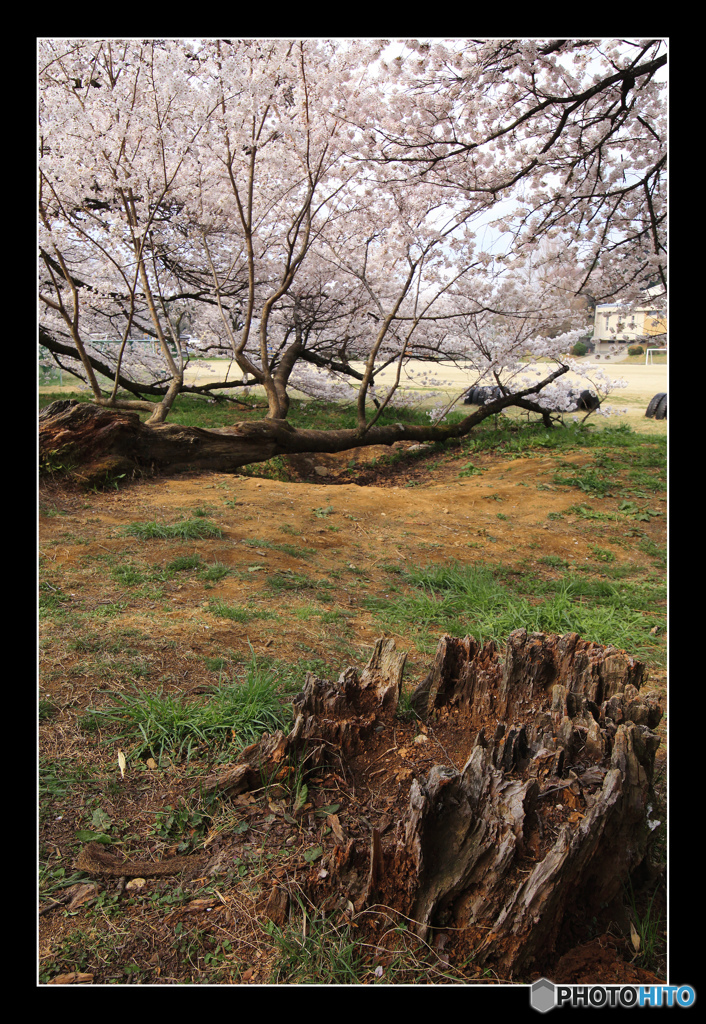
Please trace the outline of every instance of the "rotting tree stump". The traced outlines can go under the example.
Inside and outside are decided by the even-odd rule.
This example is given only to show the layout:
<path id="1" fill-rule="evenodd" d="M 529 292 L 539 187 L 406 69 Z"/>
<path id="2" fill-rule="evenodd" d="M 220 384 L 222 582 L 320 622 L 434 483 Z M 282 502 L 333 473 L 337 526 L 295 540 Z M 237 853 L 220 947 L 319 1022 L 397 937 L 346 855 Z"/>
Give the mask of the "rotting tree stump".
<path id="1" fill-rule="evenodd" d="M 587 913 L 616 897 L 629 876 L 646 858 L 651 834 L 648 819 L 655 754 L 660 741 L 654 731 L 663 715 L 656 695 L 639 693 L 644 667 L 619 650 L 580 640 L 575 633 L 560 637 L 516 631 L 509 637 L 504 663 L 492 643 L 481 647 L 471 639 L 442 638 L 431 673 L 414 695 L 416 706 L 439 722 L 453 715 L 463 721 L 473 745 L 462 771 L 440 765 L 432 769 L 426 782 L 413 782 L 403 842 L 394 853 L 395 864 L 407 864 L 418 880 L 411 911 L 420 932 L 451 923 L 477 942 L 477 963 L 489 959 L 514 971 L 553 948 L 567 912 Z"/>
<path id="2" fill-rule="evenodd" d="M 651 786 L 662 710 L 656 694 L 640 692 L 644 667 L 620 650 L 581 640 L 576 634 L 557 636 L 516 631 L 509 636 L 503 659 L 494 644 L 442 636 L 431 671 L 413 696 L 422 732 L 401 748 L 403 725 L 396 715 L 405 659 L 391 639 L 379 640 L 365 670 L 346 669 L 334 683 L 308 672 L 302 693 L 295 700 L 296 719 L 290 734 L 274 733 L 242 752 L 241 763 L 213 776 L 204 788 L 235 794 L 285 775 L 293 762 L 336 774 L 365 815 L 370 828 L 365 838 L 331 834 L 327 851 L 309 873 L 305 888 L 318 909 L 343 914 L 383 907 L 409 921 L 422 939 L 441 938 L 452 949 L 505 978 L 525 977 L 550 960 L 568 921 L 589 919 L 598 908 L 614 899 L 637 868 L 649 862 Z"/>

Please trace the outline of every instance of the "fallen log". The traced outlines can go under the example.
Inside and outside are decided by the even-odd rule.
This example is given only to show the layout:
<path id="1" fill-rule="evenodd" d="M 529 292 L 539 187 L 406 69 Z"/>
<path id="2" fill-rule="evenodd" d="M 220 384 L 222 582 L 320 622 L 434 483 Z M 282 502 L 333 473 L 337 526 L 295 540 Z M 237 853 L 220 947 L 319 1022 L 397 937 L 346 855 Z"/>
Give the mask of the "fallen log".
<path id="1" fill-rule="evenodd" d="M 73 480 L 81 486 L 103 486 L 127 475 L 172 474 L 199 472 L 236 472 L 244 466 L 268 460 L 276 456 L 292 457 L 306 453 L 335 454 L 356 448 L 380 445 L 390 446 L 400 441 L 440 442 L 465 436 L 479 423 L 510 405 L 524 405 L 526 395 L 533 394 L 567 371 L 568 367 L 562 366 L 537 385 L 517 394 L 500 397 L 470 413 L 459 422 L 430 424 L 376 423 L 336 429 L 311 429 L 292 426 L 287 420 L 271 417 L 235 422 L 229 427 L 206 429 L 170 423 L 143 423 L 136 411 L 109 404 L 107 398 L 94 405 L 70 399 L 52 403 L 39 414 L 39 459 L 41 472 Z"/>

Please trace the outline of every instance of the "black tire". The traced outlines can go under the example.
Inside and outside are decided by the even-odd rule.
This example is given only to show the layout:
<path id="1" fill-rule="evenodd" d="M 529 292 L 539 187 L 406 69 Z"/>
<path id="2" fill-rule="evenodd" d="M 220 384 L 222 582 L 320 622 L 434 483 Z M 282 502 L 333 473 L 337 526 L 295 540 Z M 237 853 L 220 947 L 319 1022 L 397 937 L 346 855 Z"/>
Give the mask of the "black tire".
<path id="1" fill-rule="evenodd" d="M 503 392 L 499 386 L 487 386 L 476 389 L 480 394 L 476 395 L 479 402 L 484 404 L 490 401 L 494 400 L 503 396 Z"/>
<path id="2" fill-rule="evenodd" d="M 489 389 L 482 386 L 473 386 L 468 392 L 466 397 L 464 400 L 464 404 L 482 405 L 485 402 Z"/>
<path id="3" fill-rule="evenodd" d="M 503 397 L 502 389 L 498 386 L 475 386 L 470 388 L 463 400 L 463 404 L 468 404 L 481 405 L 498 398 Z"/>
<path id="4" fill-rule="evenodd" d="M 659 420 L 666 419 L 667 417 L 667 394 L 664 394 L 657 407 L 655 414 L 655 418 Z"/>
<path id="5" fill-rule="evenodd" d="M 594 393 L 587 389 L 581 392 L 577 401 L 577 409 L 580 410 L 590 412 L 600 408 L 600 401 Z"/>
<path id="6" fill-rule="evenodd" d="M 660 402 L 665 401 L 665 417 L 666 415 L 666 401 L 667 393 L 657 393 L 650 401 L 647 407 L 645 417 L 654 418 L 658 409 Z"/>

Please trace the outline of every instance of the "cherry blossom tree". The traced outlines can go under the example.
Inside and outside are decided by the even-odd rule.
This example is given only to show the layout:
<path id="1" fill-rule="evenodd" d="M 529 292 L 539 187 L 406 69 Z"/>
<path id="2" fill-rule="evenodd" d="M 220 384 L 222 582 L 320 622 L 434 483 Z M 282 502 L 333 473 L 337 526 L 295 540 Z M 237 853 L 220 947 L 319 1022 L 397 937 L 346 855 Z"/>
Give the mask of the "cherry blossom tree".
<path id="1" fill-rule="evenodd" d="M 582 261 L 581 289 L 590 286 L 601 302 L 617 296 L 635 300 L 647 280 L 666 286 L 666 64 L 666 42 L 660 39 L 615 39 L 501 40 L 408 41 L 384 66 L 383 74 L 392 84 L 387 117 L 369 129 L 369 155 L 407 173 L 436 181 L 441 189 L 460 190 L 472 210 L 491 210 L 510 191 L 517 200 L 515 212 L 498 222 L 511 236 L 514 248 L 532 249 L 542 237 L 570 239 Z"/>
<path id="2" fill-rule="evenodd" d="M 151 423 L 163 423 L 179 392 L 237 393 L 255 383 L 264 389 L 268 413 L 259 431 L 287 450 L 335 450 L 427 432 L 429 437 L 460 436 L 486 417 L 512 404 L 541 411 L 568 408 L 568 350 L 586 323 L 576 295 L 636 301 L 645 285 L 666 281 L 664 176 L 666 163 L 663 94 L 663 40 L 449 40 L 445 41 L 327 40 L 78 40 L 45 39 L 39 41 L 39 163 L 40 339 L 58 362 L 84 376 L 97 406 L 149 411 Z M 492 380 L 501 395 L 455 424 L 442 421 L 443 407 L 427 428 L 381 427 L 382 411 L 405 398 L 401 370 L 412 360 L 430 367 L 425 382 L 443 384 L 443 365 L 454 360 L 468 368 L 469 381 Z M 307 437 L 285 425 L 291 390 L 356 401 L 358 427 L 347 437 Z M 195 354 L 227 357 L 228 373 L 204 385 L 189 383 L 185 372 Z M 488 225 L 495 227 L 495 251 L 482 244 Z M 539 375 L 527 372 L 527 358 L 544 361 Z M 379 386 L 380 373 L 393 367 L 393 385 Z"/>

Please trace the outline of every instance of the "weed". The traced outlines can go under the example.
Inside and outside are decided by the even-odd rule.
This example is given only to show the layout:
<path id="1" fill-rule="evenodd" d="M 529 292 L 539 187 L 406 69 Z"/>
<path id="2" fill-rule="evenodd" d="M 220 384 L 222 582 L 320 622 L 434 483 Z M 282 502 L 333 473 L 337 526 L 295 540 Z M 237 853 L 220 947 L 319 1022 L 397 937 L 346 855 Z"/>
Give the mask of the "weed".
<path id="1" fill-rule="evenodd" d="M 352 935 L 349 927 L 338 928 L 313 908 L 306 909 L 302 900 L 297 900 L 299 922 L 294 927 L 280 928 L 273 924 L 264 926 L 277 948 L 277 958 L 273 967 L 273 983 L 300 984 L 359 984 L 367 968 L 358 941 Z"/>
<path id="2" fill-rule="evenodd" d="M 217 599 L 213 599 L 209 601 L 208 609 L 211 614 L 221 618 L 225 618 L 242 623 L 247 623 L 257 616 L 249 610 L 240 606 L 230 605 L 223 601 Z"/>
<path id="3" fill-rule="evenodd" d="M 217 511 L 214 506 L 200 506 L 191 510 L 192 516 L 199 518 L 206 518 L 210 515 Z"/>
<path id="4" fill-rule="evenodd" d="M 176 760 L 189 759 L 201 748 L 217 751 L 233 744 L 239 749 L 255 741 L 262 733 L 284 727 L 289 716 L 283 705 L 280 676 L 271 667 L 259 664 L 253 659 L 243 682 L 236 682 L 218 687 L 205 702 L 187 702 L 174 696 L 136 689 L 133 694 L 115 694 L 111 707 L 89 709 L 87 716 L 89 723 L 101 724 L 113 733 L 112 739 L 132 746 L 131 755 L 138 758 L 150 756 L 159 761 L 167 754 Z"/>
<path id="5" fill-rule="evenodd" d="M 286 523 L 279 526 L 280 531 L 294 536 L 301 536 L 303 531 Z"/>
<path id="6" fill-rule="evenodd" d="M 618 510 L 621 513 L 636 521 L 642 521 L 649 522 L 651 518 L 661 515 L 660 511 L 638 506 L 634 501 L 626 500 L 619 505 Z"/>
<path id="7" fill-rule="evenodd" d="M 304 590 L 318 590 L 322 588 L 330 588 L 331 584 L 327 581 L 315 580 L 303 574 L 286 570 L 280 572 L 274 573 L 268 576 L 266 583 L 267 588 L 277 593 L 291 591 L 296 592 Z"/>
<path id="8" fill-rule="evenodd" d="M 145 574 L 134 566 L 127 564 L 123 564 L 111 570 L 111 577 L 117 582 L 124 586 L 137 586 L 143 584 L 146 580 Z"/>
<path id="9" fill-rule="evenodd" d="M 105 969 L 118 954 L 120 935 L 113 926 L 108 930 L 102 930 L 92 924 L 90 927 L 78 928 L 64 936 L 54 947 L 51 953 L 43 958 L 39 974 L 40 983 L 45 984 L 57 975 L 74 972 L 85 973 L 94 973 L 94 969 Z"/>
<path id="10" fill-rule="evenodd" d="M 46 721 L 52 718 L 57 714 L 59 710 L 53 702 L 45 699 L 40 699 L 38 703 L 38 718 L 40 722 Z"/>
<path id="11" fill-rule="evenodd" d="M 480 474 L 484 471 L 471 463 L 467 463 L 466 465 L 458 474 L 459 477 L 468 477 Z"/>
<path id="12" fill-rule="evenodd" d="M 591 544 L 590 549 L 597 560 L 601 562 L 610 563 L 616 561 L 616 556 L 614 552 Z"/>
<path id="13" fill-rule="evenodd" d="M 132 523 L 125 527 L 121 532 L 126 535 L 136 537 L 140 539 L 169 539 L 194 540 L 218 537 L 223 535 L 222 529 L 213 523 L 198 518 L 182 520 L 173 524 L 159 523 L 155 521 L 143 523 Z"/>
<path id="14" fill-rule="evenodd" d="M 281 928 L 268 921 L 263 928 L 274 943 L 277 953 L 272 978 L 273 983 L 296 984 L 325 984 L 334 985 L 447 982 L 463 982 L 468 980 L 441 961 L 431 948 L 402 925 L 387 927 L 375 941 L 365 941 L 360 932 L 358 923 L 339 925 L 295 893 L 288 924 Z"/>
<path id="15" fill-rule="evenodd" d="M 396 716 L 403 721 L 411 721 L 416 720 L 419 716 L 412 704 L 413 690 L 407 689 L 402 689 L 398 702 L 396 712 Z"/>
<path id="16" fill-rule="evenodd" d="M 92 610 L 92 615 L 99 618 L 109 618 L 121 615 L 128 607 L 128 602 L 106 602 L 100 604 Z"/>
<path id="17" fill-rule="evenodd" d="M 603 473 L 590 468 L 584 468 L 580 470 L 575 470 L 569 475 L 563 475 L 561 471 L 554 473 L 553 481 L 555 485 L 576 487 L 585 492 L 605 496 L 611 494 L 615 487 L 615 481 L 609 478 Z"/>
<path id="18" fill-rule="evenodd" d="M 39 465 L 39 471 L 41 476 L 56 476 L 71 472 L 75 467 L 76 463 L 74 447 L 70 443 L 55 449 L 41 454 Z"/>
<path id="19" fill-rule="evenodd" d="M 267 550 L 274 550 L 288 555 L 295 558 L 303 558 L 316 553 L 313 549 L 287 544 L 281 544 L 254 538 L 256 539 L 245 539 L 240 542 L 247 546 Z"/>
<path id="20" fill-rule="evenodd" d="M 166 805 L 164 809 L 155 815 L 154 833 L 165 841 L 178 841 L 177 850 L 182 853 L 189 849 L 197 839 L 204 836 L 212 819 L 212 807 L 218 796 L 212 796 L 206 803 L 196 807 L 190 807 L 185 800 L 178 806 Z"/>
<path id="21" fill-rule="evenodd" d="M 658 560 L 664 566 L 666 566 L 667 554 L 666 546 L 657 544 L 647 538 L 643 538 L 638 544 L 638 549 Z"/>
<path id="22" fill-rule="evenodd" d="M 185 572 L 197 569 L 201 569 L 205 563 L 199 554 L 192 554 L 194 555 L 180 556 L 167 563 L 166 567 L 167 573 L 174 574 L 181 572 Z"/>
<path id="23" fill-rule="evenodd" d="M 559 556 L 553 555 L 545 555 L 540 558 L 538 562 L 554 567 L 560 567 L 564 568 L 568 566 L 567 560 Z"/>
<path id="24" fill-rule="evenodd" d="M 41 758 L 39 762 L 38 775 L 38 789 L 40 806 L 52 802 L 59 802 L 69 795 L 72 789 L 80 784 L 85 786 L 88 780 L 94 775 L 90 769 L 78 766 L 72 758 Z"/>
<path id="25" fill-rule="evenodd" d="M 612 513 L 601 512 L 593 509 L 583 504 L 570 506 L 566 511 L 567 514 L 576 515 L 583 519 L 594 520 L 615 520 L 617 517 Z"/>
<path id="26" fill-rule="evenodd" d="M 195 572 L 198 578 L 206 583 L 215 583 L 229 575 L 232 571 L 229 566 L 217 561 L 210 563 L 206 562 L 200 554 L 193 554 L 178 557 L 168 562 L 165 567 L 164 574 L 172 578 L 178 573 Z"/>
<path id="27" fill-rule="evenodd" d="M 660 892 L 661 882 L 658 883 L 644 909 L 638 907 L 638 901 L 631 882 L 629 878 L 625 891 L 625 898 L 631 912 L 631 942 L 636 955 L 642 965 L 648 969 L 654 970 L 658 967 L 665 950 L 664 929 L 664 922 L 655 905 L 655 901 Z"/>
<path id="28" fill-rule="evenodd" d="M 65 867 L 57 866 L 51 867 L 45 864 L 40 866 L 38 890 L 42 899 L 50 899 L 76 883 L 82 876 L 81 871 L 73 871 L 67 874 Z"/>
<path id="29" fill-rule="evenodd" d="M 530 632 L 577 633 L 589 640 L 631 649 L 638 656 L 648 651 L 651 657 L 661 659 L 664 653 L 649 632 L 661 617 L 641 613 L 643 600 L 635 593 L 608 583 L 586 583 L 569 573 L 550 583 L 526 584 L 526 591 L 548 595 L 539 602 L 503 586 L 488 567 L 453 564 L 398 570 L 400 576 L 412 589 L 402 597 L 393 599 L 368 598 L 365 603 L 385 626 L 402 632 L 417 633 L 419 646 L 429 653 L 435 648 L 439 630 L 456 636 L 473 635 L 480 643 L 491 639 L 502 645 L 511 630 L 522 627 Z M 654 590 L 649 597 L 654 602 Z"/>
<path id="30" fill-rule="evenodd" d="M 45 580 L 40 583 L 39 592 L 38 608 L 40 618 L 44 616 L 50 616 L 64 611 L 64 605 L 70 601 L 70 597 L 62 591 L 60 587 L 52 584 Z"/>
<path id="31" fill-rule="evenodd" d="M 232 570 L 228 565 L 215 561 L 215 562 L 203 565 L 199 572 L 199 578 L 207 584 L 212 584 L 220 581 L 230 574 Z"/>

